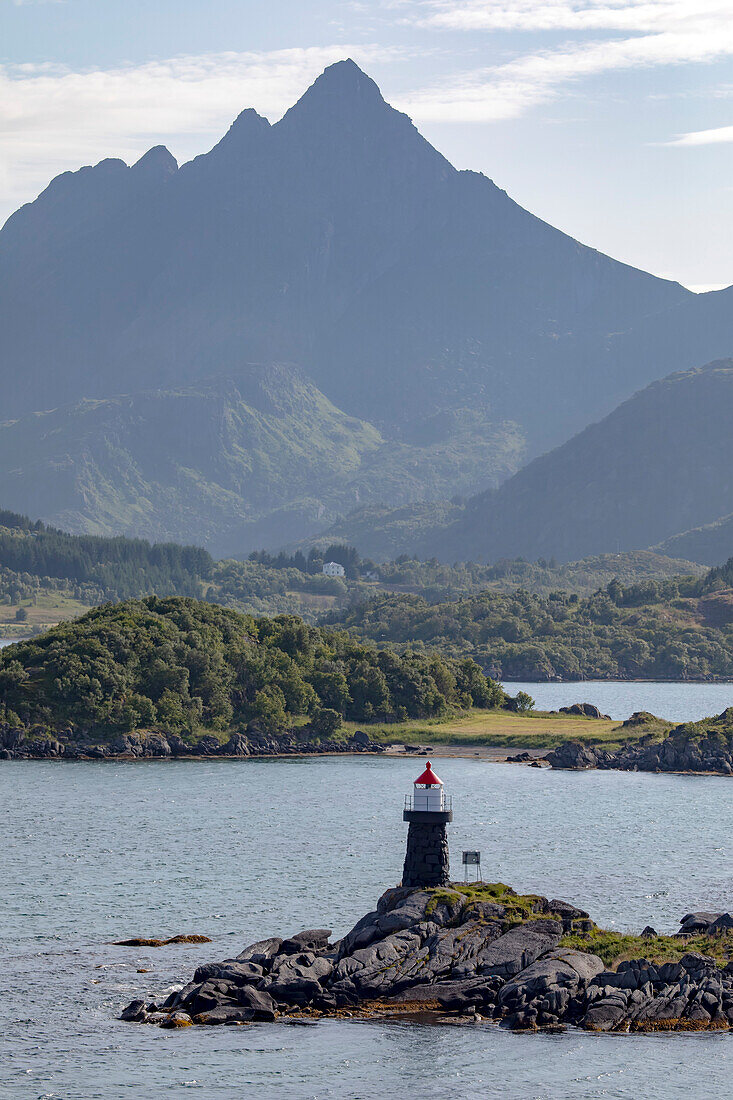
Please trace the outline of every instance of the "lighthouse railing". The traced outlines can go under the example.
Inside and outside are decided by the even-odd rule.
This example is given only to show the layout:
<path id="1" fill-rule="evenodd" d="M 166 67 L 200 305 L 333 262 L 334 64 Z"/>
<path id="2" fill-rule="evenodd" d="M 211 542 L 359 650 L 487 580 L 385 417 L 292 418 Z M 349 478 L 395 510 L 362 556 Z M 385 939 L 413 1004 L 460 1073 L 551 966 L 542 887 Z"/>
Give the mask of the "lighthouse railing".
<path id="1" fill-rule="evenodd" d="M 441 792 L 440 801 L 436 806 L 436 800 L 433 796 L 428 803 L 427 791 L 416 796 L 409 795 L 405 795 L 404 809 L 408 811 L 439 812 L 452 812 L 452 796 Z"/>

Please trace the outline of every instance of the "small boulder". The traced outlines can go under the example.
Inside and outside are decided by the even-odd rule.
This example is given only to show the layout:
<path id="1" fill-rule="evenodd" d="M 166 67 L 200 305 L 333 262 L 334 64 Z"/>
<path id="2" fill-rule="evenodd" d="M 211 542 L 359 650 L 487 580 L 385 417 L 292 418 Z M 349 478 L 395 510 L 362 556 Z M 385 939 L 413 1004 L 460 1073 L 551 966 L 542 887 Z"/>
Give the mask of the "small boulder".
<path id="1" fill-rule="evenodd" d="M 597 767 L 598 759 L 595 750 L 576 741 L 571 741 L 563 744 L 547 754 L 546 758 L 552 767 L 558 769 L 579 770 Z"/>
<path id="2" fill-rule="evenodd" d="M 241 1006 L 252 1011 L 254 1020 L 269 1021 L 275 1021 L 277 1014 L 275 1001 L 266 991 L 256 989 L 251 986 L 243 986 L 238 993 L 238 1001 Z"/>
<path id="3" fill-rule="evenodd" d="M 610 716 L 603 714 L 596 705 L 585 703 L 576 703 L 566 707 L 559 708 L 559 713 L 563 714 L 576 715 L 590 718 L 610 720 Z"/>
<path id="4" fill-rule="evenodd" d="M 261 967 L 265 970 L 269 969 L 273 959 L 278 953 L 283 943 L 282 937 L 273 937 L 265 940 L 258 941 L 250 945 L 241 952 L 236 958 L 237 961 L 250 962 Z"/>
<path id="5" fill-rule="evenodd" d="M 226 1006 L 209 1011 L 196 1016 L 193 1023 L 207 1025 L 239 1025 L 251 1023 L 254 1018 L 252 1010 L 231 1006 Z"/>
<path id="6" fill-rule="evenodd" d="M 214 978 L 231 982 L 237 985 L 243 985 L 252 982 L 257 982 L 263 977 L 264 973 L 262 966 L 256 964 L 235 959 L 236 960 L 225 960 L 220 963 L 213 963 L 205 964 L 197 968 L 194 974 L 194 982 L 201 983 Z"/>
<path id="7" fill-rule="evenodd" d="M 188 1027 L 192 1026 L 193 1022 L 190 1016 L 186 1013 L 178 1011 L 170 1014 L 160 1023 L 161 1027 L 167 1029 L 175 1029 Z"/>
<path id="8" fill-rule="evenodd" d="M 124 1021 L 131 1022 L 141 1022 L 145 1020 L 147 1013 L 145 1003 L 142 999 L 134 999 L 123 1010 L 119 1018 Z"/>
<path id="9" fill-rule="evenodd" d="M 311 929 L 297 933 L 282 942 L 278 954 L 287 955 L 305 951 L 317 951 L 326 949 L 332 932 L 330 929 Z"/>

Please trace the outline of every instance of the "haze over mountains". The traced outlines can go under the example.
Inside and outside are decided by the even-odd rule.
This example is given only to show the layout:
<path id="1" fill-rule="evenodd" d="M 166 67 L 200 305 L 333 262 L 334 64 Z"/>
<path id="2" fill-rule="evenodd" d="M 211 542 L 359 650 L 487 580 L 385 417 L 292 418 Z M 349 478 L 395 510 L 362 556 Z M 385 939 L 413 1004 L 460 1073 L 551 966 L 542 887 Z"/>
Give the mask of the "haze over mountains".
<path id="1" fill-rule="evenodd" d="M 655 382 L 560 447 L 533 461 L 498 489 L 473 497 L 452 525 L 421 536 L 421 545 L 429 544 L 439 556 L 480 560 L 521 555 L 531 559 L 549 556 L 565 561 L 607 551 L 624 551 L 652 546 L 671 556 L 716 563 L 727 552 L 730 527 L 691 531 L 729 516 L 733 508 L 733 437 L 730 427 L 733 404 L 733 359 L 726 359 Z"/>
<path id="2" fill-rule="evenodd" d="M 330 67 L 276 126 L 246 109 L 212 151 L 179 168 L 167 150 L 157 146 L 131 168 L 115 159 L 56 178 L 36 201 L 15 212 L 0 233 L 0 349 L 5 421 L 0 427 L 0 503 L 69 529 L 203 542 L 216 553 L 239 553 L 312 535 L 362 503 L 397 506 L 493 489 L 529 459 L 565 441 L 653 379 L 733 351 L 733 292 L 695 296 L 682 287 L 623 265 L 577 242 L 526 212 L 481 174 L 457 171 L 421 137 L 408 118 L 386 105 L 376 85 L 349 60 Z M 466 558 L 476 546 L 504 545 L 483 520 L 436 541 L 434 551 Z M 718 518 L 693 509 L 656 541 Z M 542 539 L 527 515 L 515 524 L 530 555 Z M 607 542 L 584 552 L 616 549 Z"/>

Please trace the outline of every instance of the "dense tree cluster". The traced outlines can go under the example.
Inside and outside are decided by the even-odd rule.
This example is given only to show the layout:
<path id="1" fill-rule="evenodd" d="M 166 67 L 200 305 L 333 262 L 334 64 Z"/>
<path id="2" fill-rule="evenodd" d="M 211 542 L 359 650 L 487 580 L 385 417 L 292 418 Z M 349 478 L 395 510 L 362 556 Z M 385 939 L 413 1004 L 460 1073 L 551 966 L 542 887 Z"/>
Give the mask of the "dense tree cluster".
<path id="1" fill-rule="evenodd" d="M 724 618 L 708 623 L 699 598 L 707 583 L 690 577 L 666 581 L 650 581 L 625 587 L 616 580 L 588 597 L 557 591 L 544 598 L 520 589 L 510 593 L 488 592 L 453 601 L 432 604 L 421 595 L 380 596 L 328 618 L 347 628 L 353 635 L 399 646 L 436 647 L 446 655 L 470 655 L 496 679 L 530 680 L 608 678 L 697 679 L 733 677 L 733 623 Z"/>
<path id="2" fill-rule="evenodd" d="M 277 570 L 296 570 L 308 574 L 321 574 L 324 563 L 333 561 L 343 565 L 349 579 L 357 579 L 364 570 L 368 571 L 374 567 L 372 562 L 361 563 L 360 555 L 354 546 L 333 543 L 321 549 L 315 547 L 310 550 L 307 559 L 299 549 L 292 556 L 283 551 L 273 555 L 265 550 L 253 551 L 249 556 L 249 561 L 270 567 Z"/>
<path id="3" fill-rule="evenodd" d="M 202 580 L 210 578 L 213 567 L 212 557 L 202 548 L 172 544 L 151 544 L 144 540 L 121 537 L 74 536 L 10 512 L 0 512 L 0 567 L 14 573 L 61 579 L 80 585 L 90 585 L 110 599 L 121 599 L 153 592 L 198 596 Z"/>
<path id="4" fill-rule="evenodd" d="M 74 622 L 63 623 L 39 637 L 5 648 L 0 654 L 0 705 L 7 721 L 103 733 L 152 727 L 169 732 L 192 733 L 204 729 L 224 730 L 253 721 L 269 731 L 288 728 L 297 717 L 312 716 L 316 728 L 329 723 L 328 709 L 347 719 L 362 721 L 430 717 L 446 713 L 451 708 L 500 705 L 506 697 L 472 660 L 446 658 L 437 653 L 399 654 L 354 640 L 348 634 L 312 627 L 293 615 L 258 619 L 194 599 L 150 597 L 97 608 Z"/>

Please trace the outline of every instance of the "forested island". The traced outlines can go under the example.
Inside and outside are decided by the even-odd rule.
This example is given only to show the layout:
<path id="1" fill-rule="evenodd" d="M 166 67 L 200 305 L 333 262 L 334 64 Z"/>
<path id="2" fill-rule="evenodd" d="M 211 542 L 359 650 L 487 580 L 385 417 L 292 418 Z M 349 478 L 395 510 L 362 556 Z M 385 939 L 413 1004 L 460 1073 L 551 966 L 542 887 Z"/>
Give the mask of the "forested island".
<path id="1" fill-rule="evenodd" d="M 333 738 L 345 718 L 365 722 L 439 716 L 455 708 L 505 706 L 508 697 L 470 658 L 453 659 L 436 653 L 401 654 L 350 638 L 346 633 L 314 627 L 293 616 L 257 619 L 213 604 L 182 597 L 150 597 L 97 608 L 74 622 L 60 624 L 44 634 L 6 648 L 0 655 L 0 714 L 6 751 L 12 751 L 29 733 L 39 755 L 48 744 L 48 755 L 78 755 L 80 745 L 91 748 L 114 742 L 119 753 L 132 753 L 139 741 L 124 738 L 138 731 L 167 738 L 166 754 L 204 748 L 211 737 L 217 750 L 226 742 L 234 754 L 242 748 L 236 738 L 248 734 L 255 739 L 297 732 L 303 741 Z"/>

